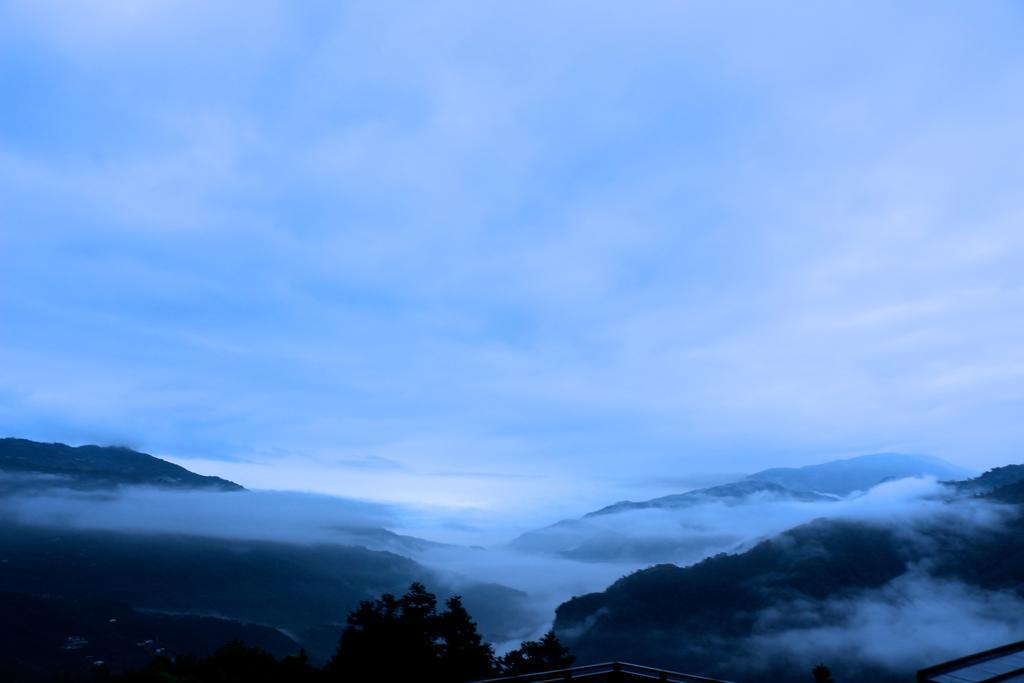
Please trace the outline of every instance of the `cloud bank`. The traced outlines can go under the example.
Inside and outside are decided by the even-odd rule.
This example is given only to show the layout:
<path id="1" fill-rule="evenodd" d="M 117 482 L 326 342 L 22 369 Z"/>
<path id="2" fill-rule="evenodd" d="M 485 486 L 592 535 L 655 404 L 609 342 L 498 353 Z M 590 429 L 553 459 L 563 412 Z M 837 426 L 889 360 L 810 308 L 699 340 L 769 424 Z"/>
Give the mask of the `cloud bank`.
<path id="1" fill-rule="evenodd" d="M 761 632 L 746 643 L 752 650 L 744 666 L 755 669 L 781 665 L 805 671 L 822 662 L 828 663 L 838 680 L 866 680 L 879 670 L 904 677 L 926 666 L 1019 640 L 1024 628 L 1024 598 L 1013 592 L 983 590 L 957 581 L 937 579 L 922 571 L 913 571 L 897 579 L 880 589 L 818 603 L 804 602 L 784 604 L 762 614 L 757 629 Z"/>
<path id="2" fill-rule="evenodd" d="M 0 117 L 0 269 L 11 286 L 0 287 L 0 431 L 45 439 L 132 443 L 160 455 L 237 459 L 240 483 L 252 486 L 266 468 L 326 471 L 336 462 L 381 457 L 418 472 L 503 471 L 531 477 L 486 490 L 495 505 L 555 506 L 576 488 L 604 490 L 606 500 L 629 496 L 620 483 L 638 475 L 671 478 L 691 469 L 741 471 L 884 448 L 935 453 L 977 468 L 1007 460 L 1021 442 L 1022 357 L 1021 207 L 1021 16 L 1015 3 L 860 3 L 812 6 L 581 3 L 489 5 L 462 0 L 416 7 L 393 3 L 195 3 L 9 2 L 0 7 L 0 83 L 13 102 Z M 418 503 L 460 505 L 472 492 L 425 476 Z M 338 476 L 331 492 L 387 500 L 388 481 Z"/>
<path id="3" fill-rule="evenodd" d="M 656 562 L 692 563 L 719 552 L 740 552 L 761 540 L 813 519 L 834 518 L 891 526 L 924 557 L 932 551 L 929 529 L 986 529 L 1005 521 L 1010 508 L 970 499 L 948 503 L 949 491 L 933 479 L 922 478 L 886 482 L 863 494 L 832 502 L 804 503 L 766 499 L 757 495 L 728 504 L 714 502 L 673 510 L 636 510 L 592 517 L 553 540 L 569 553 L 500 543 L 470 546 L 449 541 L 493 538 L 493 530 L 472 528 L 456 511 L 444 511 L 280 491 L 218 492 L 182 492 L 130 487 L 114 491 L 90 492 L 49 489 L 0 497 L 0 518 L 23 524 L 136 533 L 184 534 L 219 538 L 358 545 L 411 557 L 458 586 L 470 581 L 507 585 L 526 594 L 514 617 L 515 638 L 534 637 L 550 627 L 555 608 L 570 597 L 601 590 L 623 576 Z M 876 629 L 924 619 L 938 635 L 962 608 L 979 620 L 977 643 L 994 638 L 1016 622 L 1003 618 L 1008 609 L 994 612 L 984 622 L 983 592 L 933 580 L 923 574 L 910 576 L 883 591 L 817 605 L 784 605 L 760 617 L 763 634 L 754 638 L 754 646 L 773 655 L 764 661 L 789 661 L 798 652 L 829 653 L 845 632 L 865 650 L 863 660 L 881 667 L 896 667 L 903 662 L 882 643 L 869 650 Z M 933 640 L 925 628 L 920 631 L 921 657 L 944 650 L 948 641 Z M 921 599 L 931 593 L 942 598 L 929 607 Z M 800 649 L 806 641 L 817 644 L 814 650 Z M 992 604 L 1002 604 L 999 596 L 988 597 Z M 498 643 L 499 649 L 517 643 Z"/>

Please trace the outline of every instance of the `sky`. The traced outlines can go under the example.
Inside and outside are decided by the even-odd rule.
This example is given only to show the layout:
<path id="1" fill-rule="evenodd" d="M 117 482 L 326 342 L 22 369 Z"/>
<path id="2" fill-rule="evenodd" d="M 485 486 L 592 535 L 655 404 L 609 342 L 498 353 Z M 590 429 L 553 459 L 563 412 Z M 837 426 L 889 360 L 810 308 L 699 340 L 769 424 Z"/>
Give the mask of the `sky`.
<path id="1" fill-rule="evenodd" d="M 324 492 L 370 500 L 462 509 L 581 511 L 621 498 L 659 495 L 771 466 L 804 464 L 877 451 L 928 453 L 977 470 L 1022 459 L 1024 398 L 1024 6 L 1015 2 L 388 2 L 0 0 L 0 432 L 39 440 L 128 445 L 252 487 Z"/>

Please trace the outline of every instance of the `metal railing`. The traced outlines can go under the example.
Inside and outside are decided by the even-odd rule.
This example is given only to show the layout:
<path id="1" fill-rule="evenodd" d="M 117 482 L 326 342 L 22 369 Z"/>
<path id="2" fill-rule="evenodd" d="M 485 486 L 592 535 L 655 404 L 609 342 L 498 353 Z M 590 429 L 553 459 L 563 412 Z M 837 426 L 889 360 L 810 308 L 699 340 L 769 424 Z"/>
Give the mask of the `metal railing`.
<path id="1" fill-rule="evenodd" d="M 561 681 L 587 680 L 600 677 L 606 680 L 626 680 L 625 675 L 629 675 L 630 679 L 643 678 L 671 683 L 730 683 L 724 680 L 674 672 L 621 662 L 603 663 L 523 675 L 495 678 L 475 683 L 554 683 Z"/>

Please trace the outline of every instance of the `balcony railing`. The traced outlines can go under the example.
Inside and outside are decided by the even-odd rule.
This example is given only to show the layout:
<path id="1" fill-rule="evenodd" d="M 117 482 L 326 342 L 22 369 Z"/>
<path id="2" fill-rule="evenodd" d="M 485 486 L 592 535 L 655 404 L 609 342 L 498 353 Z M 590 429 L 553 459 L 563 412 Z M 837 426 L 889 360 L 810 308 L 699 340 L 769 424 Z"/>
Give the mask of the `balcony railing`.
<path id="1" fill-rule="evenodd" d="M 669 683 L 730 683 L 723 680 L 657 669 L 633 664 L 618 662 L 604 663 L 522 675 L 490 679 L 476 683 L 555 683 L 561 681 L 608 681 L 613 682 L 646 679 L 653 681 L 665 681 Z"/>

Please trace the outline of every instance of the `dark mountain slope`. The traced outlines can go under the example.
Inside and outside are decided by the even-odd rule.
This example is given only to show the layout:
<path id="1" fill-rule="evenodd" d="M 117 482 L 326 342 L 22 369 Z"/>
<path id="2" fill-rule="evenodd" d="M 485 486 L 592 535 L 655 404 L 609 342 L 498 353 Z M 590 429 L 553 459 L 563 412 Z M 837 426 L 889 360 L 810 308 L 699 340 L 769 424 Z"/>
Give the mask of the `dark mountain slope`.
<path id="1" fill-rule="evenodd" d="M 0 592 L 0 614 L 6 615 L 0 622 L 0 672 L 9 681 L 52 681 L 57 674 L 87 673 L 96 668 L 113 673 L 142 668 L 156 655 L 172 657 L 183 654 L 206 656 L 226 642 L 240 640 L 280 657 L 297 652 L 299 647 L 294 641 L 277 630 L 218 618 L 139 612 L 121 603 L 103 600 L 47 597 Z"/>
<path id="2" fill-rule="evenodd" d="M 455 592 L 451 581 L 406 558 L 391 553 L 334 545 L 306 545 L 253 541 L 235 541 L 171 535 L 152 535 L 59 529 L 2 523 L 0 527 L 0 587 L 5 591 L 66 598 L 117 601 L 136 608 L 201 615 L 212 615 L 280 628 L 293 635 L 320 657 L 330 656 L 346 615 L 362 601 L 387 592 L 402 593 L 412 581 L 422 581 L 442 594 Z M 496 585 L 465 582 L 457 586 L 484 631 L 496 639 L 504 636 L 499 618 L 514 625 L 525 598 L 519 592 Z"/>
<path id="3" fill-rule="evenodd" d="M 602 641 L 604 633 L 642 643 L 646 634 L 629 635 L 624 632 L 637 626 L 641 631 L 684 628 L 697 630 L 712 624 L 731 632 L 743 632 L 749 625 L 744 618 L 760 608 L 801 595 L 820 598 L 826 596 L 838 585 L 849 588 L 880 586 L 907 569 L 894 534 L 888 530 L 851 523 L 817 521 L 760 544 L 741 555 L 721 554 L 685 568 L 666 564 L 645 569 L 619 580 L 602 593 L 575 598 L 558 607 L 556 627 L 568 633 L 597 618 L 577 642 L 576 652 L 585 660 L 595 642 L 598 650 L 609 644 Z"/>
<path id="4" fill-rule="evenodd" d="M 998 487 L 986 494 L 986 498 L 1006 503 L 1011 503 L 1020 505 L 1024 505 L 1024 481 L 1019 481 Z"/>
<path id="5" fill-rule="evenodd" d="M 910 529 L 848 521 L 820 520 L 783 533 L 740 555 L 719 555 L 688 567 L 663 565 L 637 572 L 613 584 L 605 592 L 576 597 L 557 608 L 556 630 L 583 662 L 614 659 L 656 662 L 661 666 L 752 682 L 797 679 L 802 674 L 782 664 L 748 660 L 752 638 L 765 635 L 765 615 L 781 615 L 792 622 L 809 621 L 827 601 L 860 599 L 926 567 L 930 576 L 984 588 L 1024 594 L 1024 524 L 1018 514 L 1008 522 L 983 528 L 963 526 L 953 517 Z M 852 651 L 848 660 L 828 662 L 848 680 L 904 681 L 913 671 L 892 671 L 863 664 Z M 906 648 L 914 647 L 914 633 L 908 633 Z M 825 622 L 825 626 L 841 628 L 842 624 Z"/>
<path id="6" fill-rule="evenodd" d="M 233 482 L 216 477 L 198 475 L 182 467 L 147 454 L 120 447 L 103 447 L 90 445 L 74 447 L 58 443 L 43 443 L 17 438 L 1 438 L 0 443 L 0 472 L 8 476 L 0 482 L 9 492 L 13 487 L 19 490 L 28 487 L 59 486 L 71 488 L 100 489 L 121 486 L 152 486 L 176 489 L 200 489 L 226 491 L 243 491 L 243 487 Z"/>
<path id="7" fill-rule="evenodd" d="M 963 481 L 952 482 L 953 486 L 962 493 L 986 493 L 1002 487 L 1015 484 L 1024 481 L 1024 465 L 1018 464 L 1013 464 L 991 469 L 977 477 Z"/>

